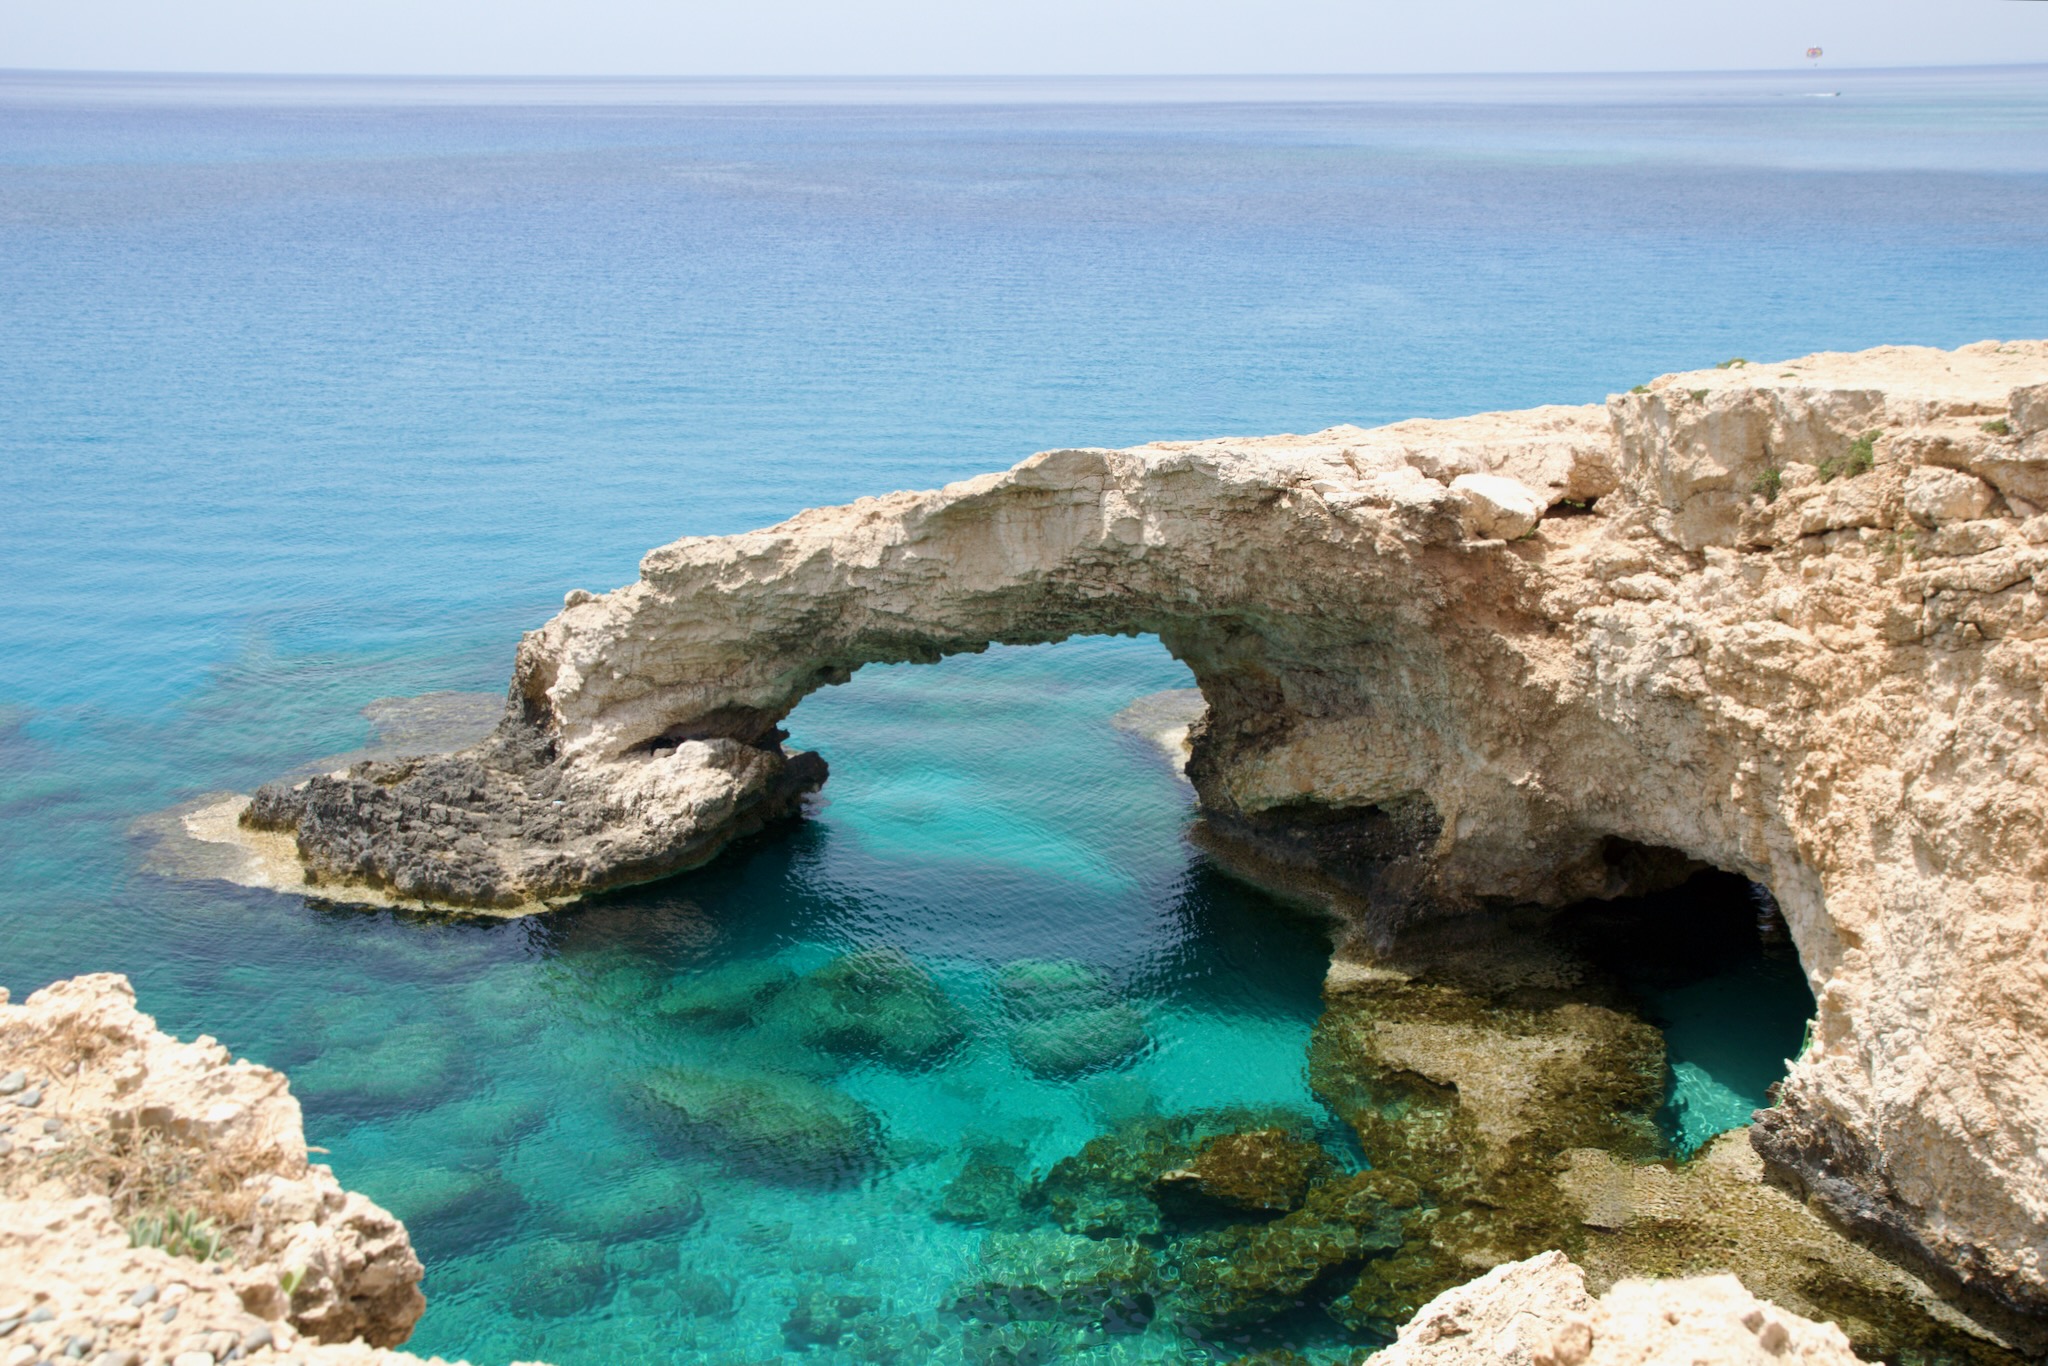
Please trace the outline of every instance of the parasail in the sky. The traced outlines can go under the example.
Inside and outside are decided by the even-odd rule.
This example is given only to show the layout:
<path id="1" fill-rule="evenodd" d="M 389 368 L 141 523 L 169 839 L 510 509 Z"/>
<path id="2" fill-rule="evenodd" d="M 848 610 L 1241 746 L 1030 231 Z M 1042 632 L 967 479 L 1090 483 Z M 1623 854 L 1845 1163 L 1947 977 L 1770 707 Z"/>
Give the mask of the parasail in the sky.
<path id="1" fill-rule="evenodd" d="M 1810 60 L 1817 60 L 1821 58 L 1823 54 L 1823 49 L 1819 46 L 1812 46 L 1806 49 L 1805 56 Z"/>

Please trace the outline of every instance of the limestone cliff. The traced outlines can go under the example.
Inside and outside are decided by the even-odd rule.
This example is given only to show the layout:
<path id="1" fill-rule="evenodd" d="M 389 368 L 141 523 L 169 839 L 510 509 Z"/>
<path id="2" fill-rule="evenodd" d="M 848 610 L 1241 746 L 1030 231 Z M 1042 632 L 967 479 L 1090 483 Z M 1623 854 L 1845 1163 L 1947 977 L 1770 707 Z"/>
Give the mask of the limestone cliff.
<path id="1" fill-rule="evenodd" d="M 692 866 L 824 780 L 820 760 L 783 754 L 777 724 L 806 693 L 873 663 L 1104 632 L 1153 632 L 1193 670 L 1208 706 L 1188 763 L 1213 848 L 1244 871 L 1323 900 L 1355 927 L 1348 955 L 1367 958 L 1403 925 L 1450 911 L 1623 893 L 1703 862 L 1767 884 L 1784 910 L 1820 1006 L 1812 1043 L 1755 1134 L 1759 1151 L 1838 1216 L 2030 1314 L 2048 1313 L 2048 822 L 2041 686 L 2048 657 L 2048 342 L 1824 355 L 1665 377 L 1599 404 L 1286 437 L 1047 452 L 1001 474 L 804 513 L 764 532 L 676 541 L 647 555 L 637 582 L 599 596 L 580 591 L 519 647 L 507 717 L 491 740 L 457 756 L 372 764 L 259 793 L 242 820 L 325 892 L 518 911 Z"/>

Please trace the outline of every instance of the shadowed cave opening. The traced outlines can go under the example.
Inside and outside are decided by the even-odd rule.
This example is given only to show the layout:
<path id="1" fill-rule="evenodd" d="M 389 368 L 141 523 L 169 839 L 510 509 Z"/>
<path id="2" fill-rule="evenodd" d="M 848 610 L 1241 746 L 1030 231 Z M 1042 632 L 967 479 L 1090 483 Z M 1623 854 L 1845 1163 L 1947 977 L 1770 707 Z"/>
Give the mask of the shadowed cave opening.
<path id="1" fill-rule="evenodd" d="M 1816 1003 L 1781 913 L 1769 890 L 1735 874 L 1708 868 L 1669 888 L 1631 897 L 1581 902 L 1559 912 L 1556 925 L 1566 942 L 1616 979 L 1643 1017 L 1664 1033 L 1668 1086 L 1659 1125 L 1678 1156 L 1689 1156 L 1717 1134 L 1749 1123 L 1752 1112 L 1772 1104 L 1773 1090 L 1802 1050 Z"/>

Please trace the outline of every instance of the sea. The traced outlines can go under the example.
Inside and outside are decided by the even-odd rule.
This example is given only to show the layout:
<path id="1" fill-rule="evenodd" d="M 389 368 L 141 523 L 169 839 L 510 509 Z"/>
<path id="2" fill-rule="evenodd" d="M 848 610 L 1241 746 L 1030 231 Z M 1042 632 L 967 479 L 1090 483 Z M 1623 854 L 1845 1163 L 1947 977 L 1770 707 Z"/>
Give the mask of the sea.
<path id="1" fill-rule="evenodd" d="M 1192 681 L 1154 639 L 1086 639 L 864 671 L 802 703 L 788 727 L 834 766 L 815 808 L 685 876 L 529 920 L 434 917 L 315 901 L 215 881 L 175 835 L 194 804 L 357 751 L 456 743 L 490 721 L 518 640 L 575 589 L 625 584 L 653 545 L 768 525 L 802 508 L 999 469 L 1043 448 L 1291 431 L 1601 398 L 1671 370 L 1889 344 L 2048 336 L 2048 67 L 1577 77 L 763 81 L 425 81 L 0 73 L 0 980 L 16 997 L 71 973 L 124 972 L 163 1028 L 284 1069 L 339 1179 L 403 1216 L 429 1269 L 414 1350 L 478 1362 L 1226 1361 L 1256 1345 L 1338 1362 L 1373 1343 L 1308 1314 L 1274 1338 L 1214 1339 L 1162 1313 L 1034 1334 L 975 1320 L 959 1284 L 996 1237 L 984 1210 L 1116 1126 L 1225 1110 L 1282 1117 L 1355 1162 L 1304 1076 L 1329 939 L 1315 919 L 1225 877 L 1186 840 L 1193 794 L 1157 745 L 1113 721 L 1133 700 Z M 1744 1120 L 1796 1050 L 1811 1000 L 1790 956 L 1766 953 L 1712 978 L 1643 989 L 1671 1047 L 1673 1152 Z M 769 1003 L 884 978 L 907 1013 L 852 1043 Z M 1113 1003 L 1047 1052 L 1017 983 L 1075 983 Z M 717 1140 L 663 1122 L 662 1087 L 729 1105 Z"/>

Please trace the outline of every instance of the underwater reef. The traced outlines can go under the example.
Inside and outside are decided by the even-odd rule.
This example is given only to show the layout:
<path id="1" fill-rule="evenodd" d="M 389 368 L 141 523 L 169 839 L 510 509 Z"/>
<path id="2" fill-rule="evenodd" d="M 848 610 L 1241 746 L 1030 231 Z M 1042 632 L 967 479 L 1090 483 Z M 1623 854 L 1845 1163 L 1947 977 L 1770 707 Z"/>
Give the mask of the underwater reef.
<path id="1" fill-rule="evenodd" d="M 1984 342 L 1950 351 L 1898 346 L 1666 375 L 1599 403 L 1278 437 L 1046 452 L 1000 474 L 803 513 L 758 533 L 684 539 L 648 553 L 637 581 L 607 593 L 569 592 L 562 612 L 519 644 L 505 718 L 489 741 L 454 755 L 374 762 L 261 789 L 238 818 L 259 880 L 350 896 L 522 913 L 700 864 L 730 839 L 791 811 L 826 777 L 818 756 L 785 753 L 779 723 L 805 695 L 863 666 L 1092 633 L 1153 633 L 1193 671 L 1207 708 L 1188 736 L 1205 848 L 1245 877 L 1322 906 L 1347 926 L 1342 959 L 1365 968 L 1408 926 L 1520 904 L 1552 906 L 1649 890 L 1711 866 L 1764 885 L 1780 905 L 1819 1005 L 1811 1040 L 1749 1137 L 1771 1176 L 1864 1239 L 1998 1314 L 2048 1317 L 2048 1001 L 2038 972 L 2048 923 L 2048 729 L 2041 725 L 2048 641 L 2048 342 Z M 1354 1113 L 1405 1106 L 1471 1159 L 1444 1192 L 1473 1192 L 1449 1242 L 1488 1256 L 1513 1254 L 1559 1217 L 1484 1202 L 1516 1181 L 1517 1153 L 1628 1140 L 1559 1118 L 1518 1128 L 1406 1080 L 1399 1100 L 1356 1099 Z M 1403 1008 L 1528 1055 L 1580 1056 L 1619 1105 L 1651 1066 L 1649 1045 L 1596 1005 L 1500 1003 L 1486 1020 L 1423 981 Z M 1020 1029 L 1017 1055 L 1051 1075 L 1104 1066 L 1143 1040 L 1107 1006 L 1058 1039 Z M 1366 1069 L 1425 1038 L 1332 1033 Z"/>

